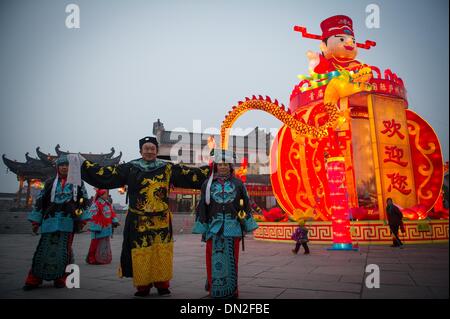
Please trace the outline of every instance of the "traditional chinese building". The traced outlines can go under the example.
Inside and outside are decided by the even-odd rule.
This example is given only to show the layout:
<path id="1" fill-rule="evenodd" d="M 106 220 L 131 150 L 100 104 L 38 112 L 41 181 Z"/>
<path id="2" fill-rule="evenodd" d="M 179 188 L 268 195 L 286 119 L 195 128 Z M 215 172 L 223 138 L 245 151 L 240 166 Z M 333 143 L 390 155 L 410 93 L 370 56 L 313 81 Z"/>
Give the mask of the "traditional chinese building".
<path id="1" fill-rule="evenodd" d="M 28 152 L 25 154 L 26 162 L 19 162 L 15 160 L 8 159 L 4 153 L 2 157 L 4 164 L 7 166 L 8 170 L 16 174 L 19 182 L 19 187 L 15 201 L 18 208 L 23 205 L 22 195 L 26 181 L 26 188 L 25 207 L 30 207 L 32 203 L 32 188 L 38 189 L 42 188 L 44 182 L 48 179 L 54 177 L 56 173 L 55 166 L 55 161 L 59 156 L 68 154 L 70 152 L 60 151 L 60 145 L 58 144 L 55 148 L 56 154 L 45 153 L 41 151 L 39 146 L 36 149 L 37 158 L 30 157 Z M 105 154 L 97 154 L 87 153 L 81 154 L 87 159 L 93 162 L 97 162 L 101 165 L 113 165 L 119 163 L 122 155 L 122 151 L 118 156 L 114 157 L 115 151 L 112 147 L 110 152 Z"/>
<path id="2" fill-rule="evenodd" d="M 246 178 L 245 183 L 250 196 L 255 203 L 262 208 L 270 208 L 276 205 L 276 201 L 273 195 L 270 181 L 269 168 L 269 157 L 271 144 L 274 137 L 257 127 L 246 135 L 231 135 L 230 140 L 230 148 L 237 154 L 237 161 L 235 164 L 235 168 L 239 169 L 242 165 L 241 159 L 247 158 L 248 166 L 246 169 Z M 157 137 L 159 144 L 159 158 L 194 166 L 203 165 L 209 161 L 210 155 L 211 140 L 220 141 L 220 134 L 199 133 L 183 131 L 170 131 L 165 129 L 163 123 L 158 119 L 153 125 L 153 134 Z M 170 202 L 172 211 L 193 211 L 199 199 L 199 191 L 186 189 L 174 189 L 171 193 L 171 200 Z"/>

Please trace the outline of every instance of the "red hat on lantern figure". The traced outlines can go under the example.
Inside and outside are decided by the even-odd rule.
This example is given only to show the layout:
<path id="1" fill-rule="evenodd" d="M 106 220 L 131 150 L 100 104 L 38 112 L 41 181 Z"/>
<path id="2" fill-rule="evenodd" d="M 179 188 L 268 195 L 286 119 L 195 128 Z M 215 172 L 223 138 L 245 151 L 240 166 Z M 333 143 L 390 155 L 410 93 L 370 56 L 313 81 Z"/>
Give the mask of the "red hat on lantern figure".
<path id="1" fill-rule="evenodd" d="M 354 36 L 353 29 L 353 24 L 352 19 L 347 16 L 343 15 L 337 15 L 328 18 L 322 21 L 320 25 L 322 32 L 322 40 L 331 37 L 329 36 L 344 34 Z"/>

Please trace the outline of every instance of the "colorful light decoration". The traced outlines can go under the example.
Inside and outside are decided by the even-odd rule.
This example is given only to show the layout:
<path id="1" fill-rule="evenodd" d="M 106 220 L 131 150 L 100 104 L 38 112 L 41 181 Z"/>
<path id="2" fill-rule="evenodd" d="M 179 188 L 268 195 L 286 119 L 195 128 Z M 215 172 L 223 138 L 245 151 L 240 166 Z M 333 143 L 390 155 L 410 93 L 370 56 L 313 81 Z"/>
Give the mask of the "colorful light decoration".
<path id="1" fill-rule="evenodd" d="M 36 189 L 42 190 L 44 187 L 44 183 L 40 180 L 38 179 L 34 179 L 30 181 L 30 186 Z"/>
<path id="2" fill-rule="evenodd" d="M 261 110 L 269 113 L 284 123 L 274 141 L 271 152 L 271 182 L 274 194 L 280 207 L 292 218 L 314 210 L 314 220 L 333 221 L 333 249 L 352 249 L 349 212 L 357 212 L 360 219 L 386 219 L 384 210 L 387 197 L 394 198 L 394 202 L 403 210 L 405 217 L 413 220 L 426 218 L 438 199 L 441 191 L 443 179 L 443 159 L 439 140 L 432 127 L 417 114 L 409 110 L 403 80 L 389 69 L 382 72 L 375 66 L 360 65 L 355 69 L 346 70 L 339 68 L 326 74 L 311 73 L 307 76 L 299 76 L 301 81 L 293 89 L 288 108 L 267 96 L 251 96 L 234 106 L 225 117 L 221 129 L 221 147 L 227 149 L 229 132 L 236 119 L 249 110 Z M 370 199 L 366 207 L 364 202 L 360 203 L 359 187 L 368 180 L 372 183 Z M 294 30 L 302 33 L 303 37 L 322 40 L 321 36 L 308 33 L 306 28 L 296 26 Z M 356 44 L 360 48 L 369 49 L 377 44 L 372 41 Z M 324 152 L 329 152 L 330 158 L 325 158 Z M 361 210 L 366 210 L 366 217 Z M 367 167 L 365 172 L 361 167 Z M 360 151 L 362 144 L 364 151 Z"/>
<path id="3" fill-rule="evenodd" d="M 245 183 L 247 179 L 248 161 L 249 160 L 245 157 L 244 157 L 241 162 L 241 166 L 239 168 L 235 170 L 235 175 Z"/>
<path id="4" fill-rule="evenodd" d="M 127 187 L 125 186 L 123 186 L 117 189 L 118 193 L 122 195 L 126 193 L 127 191 Z"/>
<path id="5" fill-rule="evenodd" d="M 349 210 L 348 208 L 347 189 L 345 182 L 345 157 L 332 157 L 327 159 L 326 167 L 330 196 L 332 215 L 333 243 L 331 250 L 356 250 L 352 245 L 350 229 Z"/>

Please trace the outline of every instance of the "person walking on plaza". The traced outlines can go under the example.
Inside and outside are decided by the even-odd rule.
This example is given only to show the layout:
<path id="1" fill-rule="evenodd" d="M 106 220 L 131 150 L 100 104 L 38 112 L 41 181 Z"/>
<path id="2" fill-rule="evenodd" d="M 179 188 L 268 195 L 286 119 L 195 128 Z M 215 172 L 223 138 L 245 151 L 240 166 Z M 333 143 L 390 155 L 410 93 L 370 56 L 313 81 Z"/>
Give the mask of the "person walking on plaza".
<path id="1" fill-rule="evenodd" d="M 388 198 L 387 200 L 387 204 L 386 211 L 390 230 L 393 236 L 393 243 L 390 247 L 402 247 L 403 245 L 399 237 L 399 228 L 403 226 L 403 215 L 399 208 L 395 205 L 394 204 L 392 198 Z"/>
<path id="2" fill-rule="evenodd" d="M 119 222 L 110 202 L 109 203 L 108 191 L 105 189 L 97 189 L 93 204 L 90 207 L 90 213 L 92 214 L 92 218 L 90 222 L 91 242 L 88 254 L 85 261 L 90 264 L 108 264 L 112 262 L 112 257 L 110 239 L 113 233 L 113 228 L 119 226 Z"/>
<path id="3" fill-rule="evenodd" d="M 43 280 L 54 281 L 54 286 L 58 288 L 65 288 L 65 280 L 67 276 L 66 269 L 67 265 L 73 263 L 72 242 L 75 233 L 79 232 L 89 218 L 88 205 L 89 198 L 83 184 L 76 186 L 67 182 L 68 166 L 68 161 L 67 156 L 63 155 L 56 160 L 56 166 L 57 174 L 55 178 L 50 179 L 45 182 L 44 187 L 38 196 L 32 211 L 28 216 L 28 220 L 32 222 L 32 230 L 36 235 L 40 227 L 41 236 L 37 247 L 33 257 L 31 270 L 29 272 L 23 290 L 29 290 L 37 288 L 42 284 Z"/>
<path id="4" fill-rule="evenodd" d="M 169 193 L 172 187 L 199 189 L 208 176 L 209 172 L 209 166 L 197 168 L 169 162 L 158 159 L 159 144 L 155 137 L 148 136 L 139 140 L 139 147 L 141 158 L 126 163 L 109 166 L 102 166 L 84 159 L 80 155 L 73 161 L 81 163 L 81 178 L 92 186 L 103 189 L 120 188 L 127 184 L 129 204 L 123 232 L 123 241 L 119 271 L 119 277 L 133 277 L 133 283 L 137 290 L 135 296 L 143 297 L 149 295 L 151 288 L 155 286 L 160 296 L 170 295 L 169 284 L 173 276 L 173 238 L 172 213 L 169 208 Z"/>
<path id="5" fill-rule="evenodd" d="M 222 150 L 214 150 L 213 172 L 208 180 L 202 185 L 200 202 L 198 208 L 198 212 L 192 232 L 196 234 L 202 234 L 206 243 L 206 255 L 207 283 L 205 287 L 212 298 L 238 298 L 238 269 L 239 247 L 241 240 L 244 248 L 244 235 L 259 228 L 252 216 L 247 192 L 243 182 L 234 176 L 233 161 L 233 153 Z"/>
<path id="6" fill-rule="evenodd" d="M 305 251 L 304 254 L 310 254 L 310 252 L 309 248 L 307 244 L 308 240 L 308 234 L 309 230 L 305 227 L 305 221 L 301 218 L 298 223 L 299 226 L 298 226 L 294 232 L 291 237 L 291 239 L 295 240 L 296 242 L 295 248 L 291 251 L 295 254 L 297 254 L 300 248 L 302 245 Z"/>

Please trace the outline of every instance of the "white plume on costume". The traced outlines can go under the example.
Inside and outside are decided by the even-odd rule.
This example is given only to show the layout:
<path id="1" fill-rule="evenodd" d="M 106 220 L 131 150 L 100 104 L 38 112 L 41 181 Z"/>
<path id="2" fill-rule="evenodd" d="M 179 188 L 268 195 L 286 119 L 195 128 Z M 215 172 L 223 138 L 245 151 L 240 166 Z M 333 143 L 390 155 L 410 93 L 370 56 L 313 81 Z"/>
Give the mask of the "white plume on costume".
<path id="1" fill-rule="evenodd" d="M 54 202 L 55 198 L 56 191 L 57 185 L 59 179 L 59 175 L 57 172 L 56 178 L 54 180 L 51 191 L 51 196 L 50 201 L 53 202 Z"/>
<path id="2" fill-rule="evenodd" d="M 67 157 L 69 163 L 68 174 L 66 184 L 73 184 L 73 198 L 75 202 L 77 200 L 78 192 L 78 186 L 82 186 L 81 175 L 81 166 L 85 159 L 84 157 L 79 154 L 68 154 Z M 53 183 L 51 191 L 51 196 L 50 201 L 54 203 L 57 185 L 59 178 L 58 167 L 56 177 Z"/>
<path id="3" fill-rule="evenodd" d="M 82 156 L 78 154 L 68 154 L 67 156 L 69 164 L 67 182 L 76 186 L 81 186 L 81 166 L 83 161 L 82 160 Z"/>

